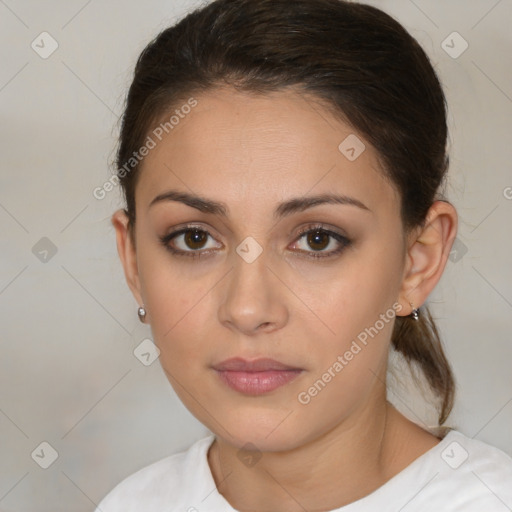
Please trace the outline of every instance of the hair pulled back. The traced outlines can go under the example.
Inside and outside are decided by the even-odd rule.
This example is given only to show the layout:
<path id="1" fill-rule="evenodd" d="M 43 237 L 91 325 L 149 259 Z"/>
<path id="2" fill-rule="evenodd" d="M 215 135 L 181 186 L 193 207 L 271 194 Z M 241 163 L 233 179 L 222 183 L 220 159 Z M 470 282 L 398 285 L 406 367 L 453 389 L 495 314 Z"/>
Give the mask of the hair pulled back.
<path id="1" fill-rule="evenodd" d="M 229 86 L 246 93 L 263 94 L 291 87 L 316 98 L 370 142 L 378 152 L 385 175 L 400 193 L 402 222 L 405 234 L 411 229 L 424 226 L 428 210 L 437 198 L 448 168 L 446 102 L 440 82 L 426 54 L 415 39 L 391 16 L 374 7 L 342 0 L 216 0 L 190 13 L 176 24 L 161 32 L 139 56 L 125 106 L 116 161 L 131 230 L 136 222 L 135 191 L 140 164 L 136 164 L 126 173 L 126 164 L 143 144 L 149 132 L 179 101 L 220 86 Z M 407 317 L 396 317 L 392 339 L 393 346 L 409 362 L 419 365 L 439 401 L 439 424 L 445 423 L 453 405 L 455 384 L 435 323 L 428 309 L 424 306 L 419 322 Z"/>

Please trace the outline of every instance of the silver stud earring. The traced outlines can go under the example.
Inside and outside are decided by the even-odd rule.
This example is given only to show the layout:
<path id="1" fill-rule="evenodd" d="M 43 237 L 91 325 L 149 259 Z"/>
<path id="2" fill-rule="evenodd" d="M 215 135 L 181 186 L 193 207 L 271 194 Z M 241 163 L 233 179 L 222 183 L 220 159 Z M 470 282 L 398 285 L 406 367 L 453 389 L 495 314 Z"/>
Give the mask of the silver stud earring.
<path id="1" fill-rule="evenodd" d="M 410 303 L 412 310 L 411 314 L 408 316 L 411 316 L 415 321 L 419 321 L 419 312 L 420 314 L 419 308 L 414 308 L 414 306 L 412 302 L 410 302 Z"/>
<path id="2" fill-rule="evenodd" d="M 145 323 L 146 311 L 144 305 L 138 308 L 138 312 L 139 320 L 143 323 Z"/>

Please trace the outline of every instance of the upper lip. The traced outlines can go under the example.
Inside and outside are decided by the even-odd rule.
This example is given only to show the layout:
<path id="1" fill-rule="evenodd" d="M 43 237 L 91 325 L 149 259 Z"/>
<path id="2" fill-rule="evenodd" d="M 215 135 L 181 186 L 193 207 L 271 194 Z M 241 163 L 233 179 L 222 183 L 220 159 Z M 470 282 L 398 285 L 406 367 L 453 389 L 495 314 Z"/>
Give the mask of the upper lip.
<path id="1" fill-rule="evenodd" d="M 269 358 L 262 358 L 250 361 L 240 358 L 231 358 L 213 366 L 214 369 L 221 371 L 257 372 L 266 371 L 271 371 L 300 370 L 300 368 L 290 366 Z"/>

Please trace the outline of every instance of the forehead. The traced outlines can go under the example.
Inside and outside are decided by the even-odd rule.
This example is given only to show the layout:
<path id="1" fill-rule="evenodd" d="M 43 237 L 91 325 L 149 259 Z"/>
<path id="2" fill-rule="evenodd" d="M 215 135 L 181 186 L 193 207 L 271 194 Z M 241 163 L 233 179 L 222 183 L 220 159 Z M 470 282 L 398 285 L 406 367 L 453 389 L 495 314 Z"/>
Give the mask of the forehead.
<path id="1" fill-rule="evenodd" d="M 148 133 L 156 144 L 141 163 L 137 195 L 138 201 L 148 204 L 157 195 L 169 188 L 191 191 L 230 204 L 252 204 L 256 207 L 292 196 L 336 191 L 375 205 L 397 200 L 395 190 L 383 176 L 375 149 L 350 127 L 309 96 L 289 91 L 282 91 L 258 96 L 229 89 L 217 89 L 194 97 L 198 104 L 193 108 L 180 111 L 179 103 L 162 119 L 165 124 L 175 112 L 174 124 L 168 124 L 166 129 Z"/>

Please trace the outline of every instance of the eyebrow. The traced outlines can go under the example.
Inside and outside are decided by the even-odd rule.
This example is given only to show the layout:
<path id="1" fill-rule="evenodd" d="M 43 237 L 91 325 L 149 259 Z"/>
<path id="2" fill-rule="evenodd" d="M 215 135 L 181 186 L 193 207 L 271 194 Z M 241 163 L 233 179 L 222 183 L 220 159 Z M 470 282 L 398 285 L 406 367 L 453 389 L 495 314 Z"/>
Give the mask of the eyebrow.
<path id="1" fill-rule="evenodd" d="M 357 199 L 349 196 L 328 193 L 318 195 L 293 198 L 279 204 L 274 212 L 274 218 L 279 219 L 297 212 L 301 212 L 313 207 L 323 204 L 335 204 L 355 206 L 363 210 L 372 212 L 367 206 Z M 204 213 L 211 214 L 227 218 L 229 209 L 225 203 L 219 202 L 185 192 L 171 190 L 155 197 L 149 205 L 149 208 L 158 203 L 170 201 L 180 202 L 188 206 L 196 209 Z"/>

